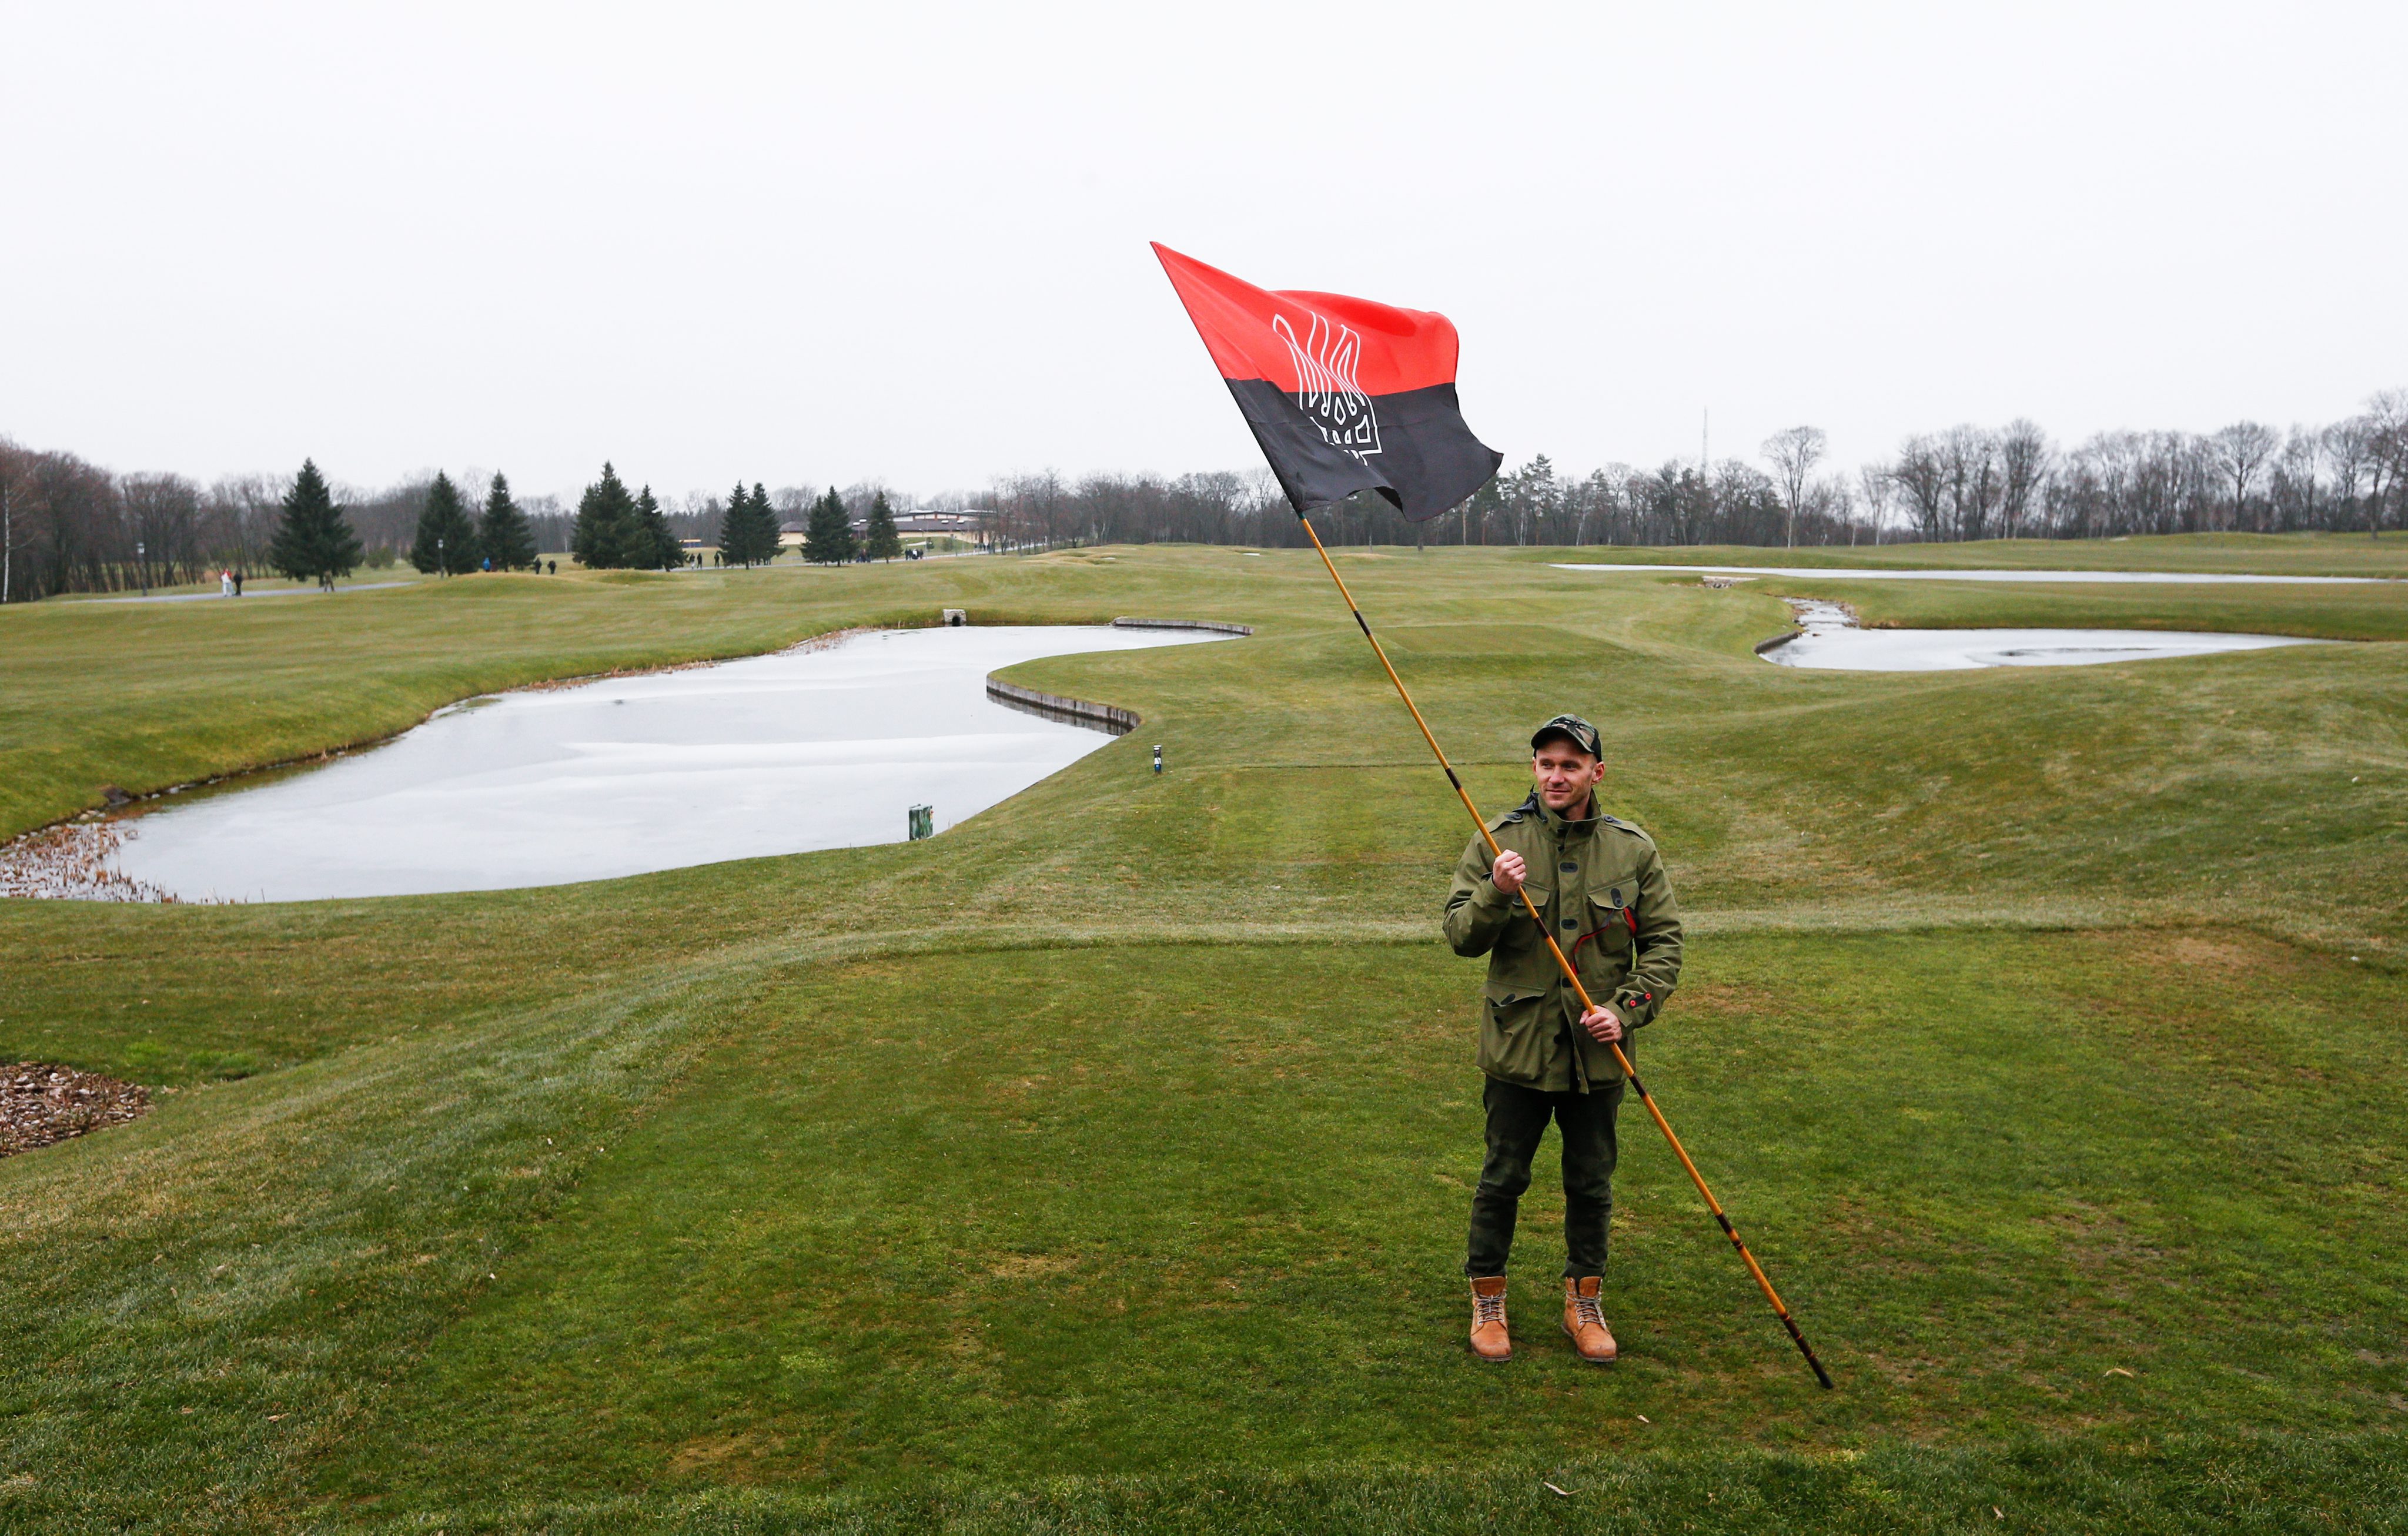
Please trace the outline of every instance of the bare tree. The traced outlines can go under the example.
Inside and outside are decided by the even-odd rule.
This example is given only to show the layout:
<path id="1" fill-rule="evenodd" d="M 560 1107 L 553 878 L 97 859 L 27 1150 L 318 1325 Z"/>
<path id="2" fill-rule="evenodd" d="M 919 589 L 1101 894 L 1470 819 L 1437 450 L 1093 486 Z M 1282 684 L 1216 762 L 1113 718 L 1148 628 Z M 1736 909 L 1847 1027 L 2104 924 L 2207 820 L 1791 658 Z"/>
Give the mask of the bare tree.
<path id="1" fill-rule="evenodd" d="M 2052 472 L 2055 451 L 2043 430 L 2028 419 L 2017 418 L 1997 438 L 2002 479 L 1999 510 L 2007 538 L 2021 538 L 2025 521 L 2040 498 L 2041 490 Z"/>
<path id="2" fill-rule="evenodd" d="M 2246 524 L 2245 506 L 2248 491 L 2266 462 L 2280 447 L 2280 437 L 2272 428 L 2258 423 L 2243 421 L 2222 429 L 2207 439 L 2214 465 L 2232 488 L 2232 514 L 2229 526 L 2238 529 Z"/>
<path id="3" fill-rule="evenodd" d="M 2330 467 L 2338 522 L 2345 524 L 2356 511 L 2360 484 L 2366 474 L 2372 453 L 2372 423 L 2364 416 L 2349 418 L 2325 427 L 2319 436 L 2319 445 L 2324 461 Z"/>
<path id="4" fill-rule="evenodd" d="M 1871 540 L 1876 546 L 1880 543 L 1889 507 L 1896 495 L 1897 483 L 1887 467 L 1877 464 L 1867 464 L 1857 471 L 1857 494 L 1870 526 Z"/>
<path id="5" fill-rule="evenodd" d="M 1832 543 L 1835 530 L 1843 526 L 1848 530 L 1850 547 L 1856 544 L 1855 494 L 1845 480 L 1835 476 L 1811 482 L 1802 495 L 1803 507 L 1811 530 L 1820 528 L 1820 543 Z"/>
<path id="6" fill-rule="evenodd" d="M 1822 429 L 1800 424 L 1775 434 L 1761 445 L 1762 453 L 1775 467 L 1786 510 L 1786 546 L 1795 548 L 1797 515 L 1807 480 L 1815 465 L 1823 458 L 1828 439 Z"/>
<path id="7" fill-rule="evenodd" d="M 2316 527 L 2319 505 L 2318 477 L 2319 434 L 2313 429 L 2294 424 L 2275 460 L 2269 478 L 2270 526 L 2273 532 Z"/>
<path id="8" fill-rule="evenodd" d="M 2370 483 L 2369 530 L 2372 537 L 2379 531 L 2386 500 L 2408 500 L 2408 390 L 2386 390 L 2370 397 L 2363 419 L 2367 424 Z"/>
<path id="9" fill-rule="evenodd" d="M 1956 539 L 1973 540 L 1989 537 L 1993 512 L 2004 485 L 2000 465 L 2000 444 L 1998 435 L 1967 423 L 1952 428 L 1940 438 L 1939 452 L 1948 499 L 1950 534 Z"/>
<path id="10" fill-rule="evenodd" d="M 1946 487 L 1946 476 L 1938 445 L 1927 435 L 1909 438 L 1901 446 L 1899 456 L 1887 472 L 1893 484 L 1904 496 L 1917 525 L 1919 537 L 1929 542 L 1940 538 Z"/>

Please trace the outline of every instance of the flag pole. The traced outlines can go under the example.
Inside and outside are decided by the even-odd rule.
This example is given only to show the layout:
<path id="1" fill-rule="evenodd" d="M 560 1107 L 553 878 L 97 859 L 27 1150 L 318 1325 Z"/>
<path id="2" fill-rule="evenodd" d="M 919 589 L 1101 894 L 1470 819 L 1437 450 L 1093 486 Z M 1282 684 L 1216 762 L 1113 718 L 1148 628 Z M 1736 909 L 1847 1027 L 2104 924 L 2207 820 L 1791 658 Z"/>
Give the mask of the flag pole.
<path id="1" fill-rule="evenodd" d="M 1829 1389 L 1834 1384 L 1764 1270 L 1739 1234 L 1617 1041 L 1607 1042 L 1618 1065 L 1693 1183 L 1713 1218 L 1731 1243 L 1823 1388 Z M 1324 547 L 1308 517 L 1299 511 L 1298 520 L 1352 614 L 1495 858 L 1503 852 L 1440 745 Z M 1586 1012 L 1596 1007 L 1572 965 L 1549 929 L 1525 884 L 1519 891 L 1522 902 Z"/>

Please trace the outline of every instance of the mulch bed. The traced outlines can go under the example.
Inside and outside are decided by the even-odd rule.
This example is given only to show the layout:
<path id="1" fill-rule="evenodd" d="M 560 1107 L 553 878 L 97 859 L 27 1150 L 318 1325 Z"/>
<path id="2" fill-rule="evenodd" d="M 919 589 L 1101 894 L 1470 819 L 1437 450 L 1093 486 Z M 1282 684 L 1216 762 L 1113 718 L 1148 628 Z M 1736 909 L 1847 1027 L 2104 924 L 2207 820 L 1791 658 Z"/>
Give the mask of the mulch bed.
<path id="1" fill-rule="evenodd" d="M 0 1070 L 0 1156 L 26 1152 L 108 1126 L 130 1122 L 150 1110 L 150 1094 L 146 1087 L 64 1066 L 28 1062 Z"/>

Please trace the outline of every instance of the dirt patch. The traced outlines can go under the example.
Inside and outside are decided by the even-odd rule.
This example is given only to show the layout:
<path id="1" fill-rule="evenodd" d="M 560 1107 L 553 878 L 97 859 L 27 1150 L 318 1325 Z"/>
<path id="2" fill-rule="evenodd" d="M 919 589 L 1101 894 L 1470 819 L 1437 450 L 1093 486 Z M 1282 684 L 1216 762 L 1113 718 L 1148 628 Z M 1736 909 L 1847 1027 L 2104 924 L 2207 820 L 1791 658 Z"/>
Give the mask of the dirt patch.
<path id="1" fill-rule="evenodd" d="M 992 1277 L 1009 1279 L 1036 1278 L 1040 1279 L 1055 1277 L 1069 1272 L 1075 1266 L 1075 1259 L 1068 1256 L 1051 1255 L 1011 1255 L 1005 1256 L 990 1267 L 989 1272 Z"/>
<path id="2" fill-rule="evenodd" d="M 109 1126 L 129 1122 L 149 1112 L 151 1106 L 148 1088 L 64 1066 L 28 1062 L 16 1065 L 0 1077 L 0 1157 L 29 1151 Z"/>
<path id="3" fill-rule="evenodd" d="M 2230 974 L 2262 967 L 2265 957 L 2259 951 L 2239 943 L 2190 935 L 2170 937 L 2163 946 L 2163 959 L 2172 969 L 2185 971 L 2204 971 L 2216 974 Z"/>
<path id="4" fill-rule="evenodd" d="M 784 1437 L 749 1428 L 722 1438 L 712 1437 L 690 1441 L 672 1457 L 671 1469 L 676 1473 L 688 1476 L 709 1474 L 741 1484 L 759 1480 L 749 1465 L 782 1454 L 787 1443 Z"/>

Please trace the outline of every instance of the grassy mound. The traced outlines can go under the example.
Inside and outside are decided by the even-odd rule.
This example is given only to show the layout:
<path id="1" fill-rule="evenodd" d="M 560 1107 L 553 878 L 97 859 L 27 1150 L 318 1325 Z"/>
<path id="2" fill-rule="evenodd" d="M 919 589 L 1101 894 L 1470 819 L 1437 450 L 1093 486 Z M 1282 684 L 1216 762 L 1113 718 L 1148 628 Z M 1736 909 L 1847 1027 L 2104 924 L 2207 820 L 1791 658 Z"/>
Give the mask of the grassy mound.
<path id="1" fill-rule="evenodd" d="M 1146 729 L 929 843 L 757 860 L 550 890 L 232 909 L 0 904 L 0 1056 L 67 1061 L 167 1088 L 144 1122 L 1 1162 L 0 1525 L 36 1529 L 1252 1530 L 1934 1529 L 2088 1523 L 2135 1529 L 2397 1529 L 2407 1486 L 2401 999 L 2408 671 L 2385 643 L 2079 668 L 1895 676 L 1773 668 L 1748 649 L 1788 623 L 1774 584 L 1563 572 L 1509 552 L 1343 552 L 1348 576 L 1484 804 L 1515 800 L 1527 723 L 1570 707 L 1608 725 L 1613 807 L 1658 833 L 1697 933 L 1682 994 L 1638 1046 L 1655 1087 L 1842 1384 L 1818 1393 L 1641 1115 L 1626 1115 L 1608 1308 L 1627 1358 L 1598 1372 L 1549 1347 L 1550 1202 L 1528 1201 L 1513 1298 L 1522 1357 L 1483 1369 L 1461 1353 L 1460 1236 L 1480 1144 L 1469 1021 L 1479 971 L 1438 944 L 1433 910 L 1467 828 L 1317 569 L 1293 554 L 1130 549 L 871 570 L 728 572 L 624 582 L 484 579 L 280 604 L 0 611 L 0 806 L 20 828 L 74 810 L 100 782 L 138 790 L 394 730 L 452 697 L 542 677 L 762 649 L 854 622 L 1179 614 L 1255 624 L 1246 642 L 1030 663 L 1015 679 L 1141 710 Z M 2170 625 L 2395 636 L 2408 593 L 2256 586 L 2150 593 Z M 2131 623 L 2131 589 L 1859 588 L 1870 620 Z"/>

